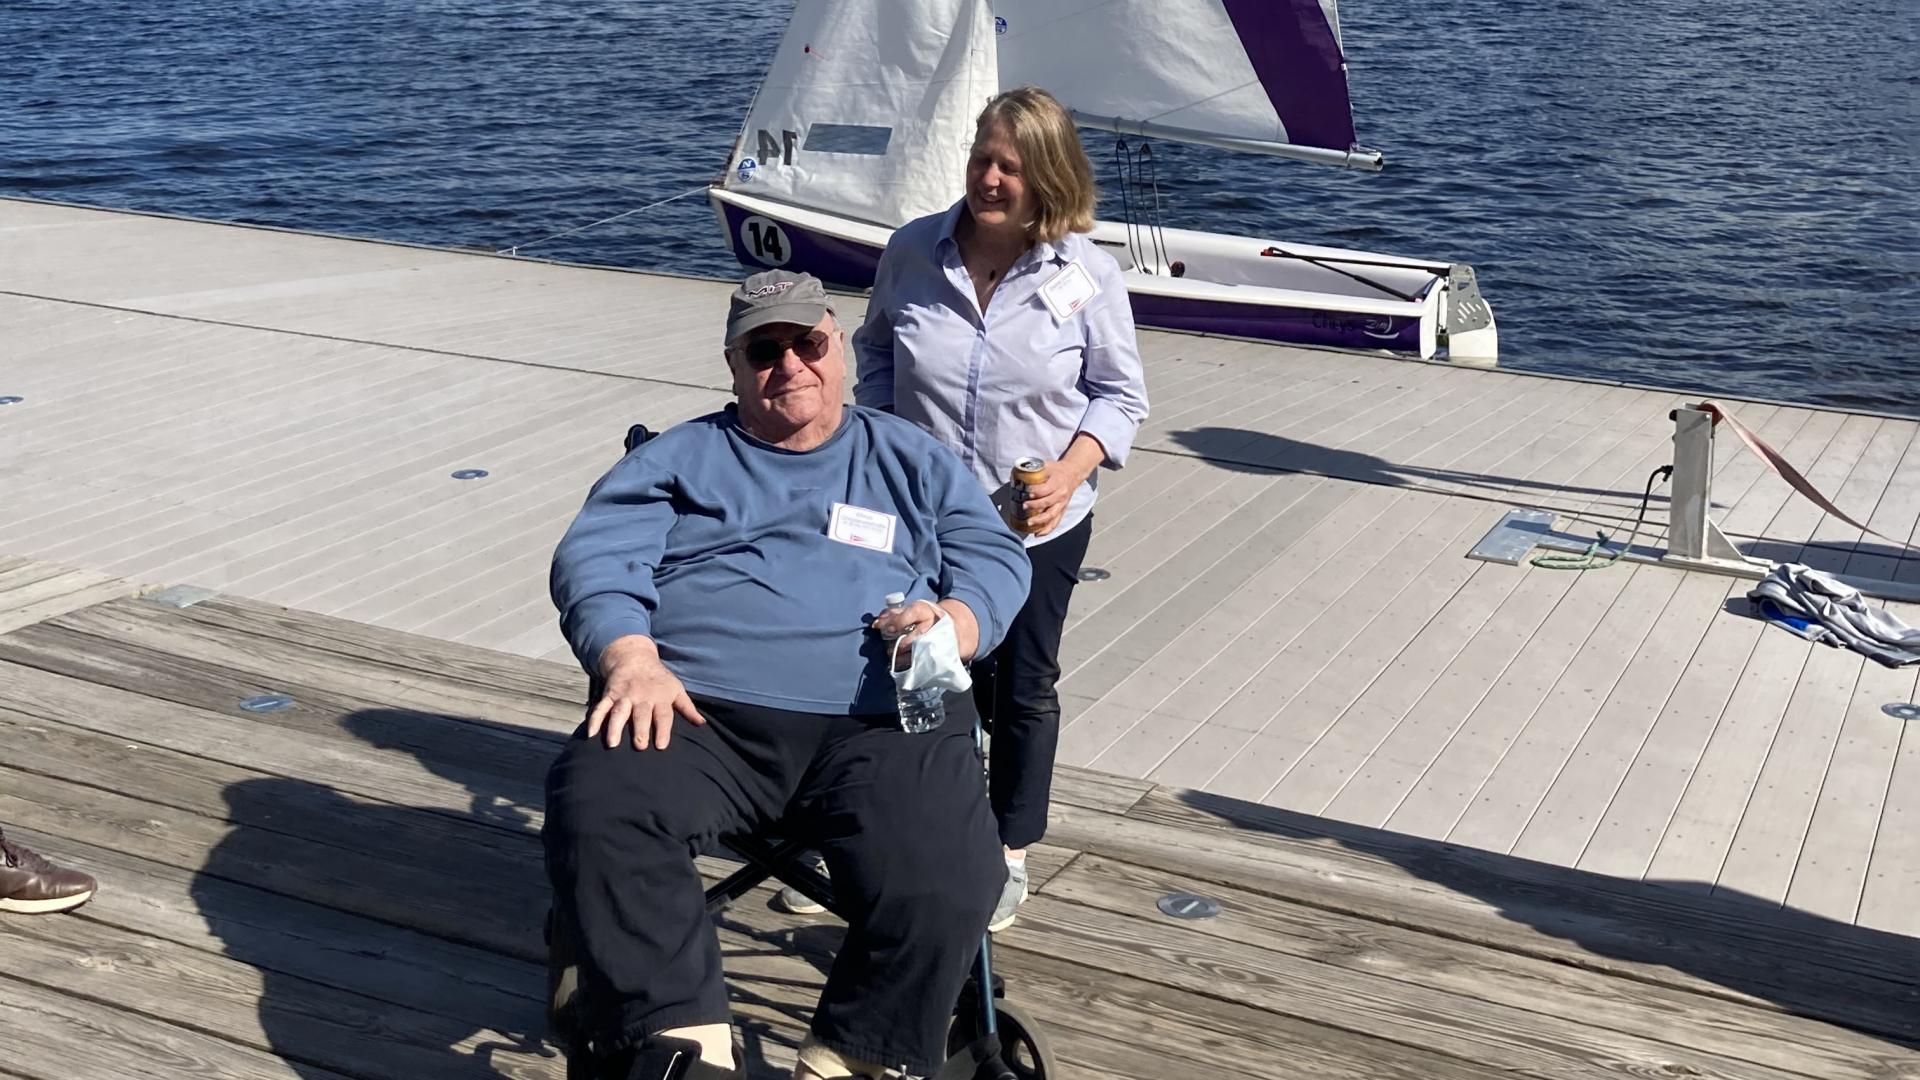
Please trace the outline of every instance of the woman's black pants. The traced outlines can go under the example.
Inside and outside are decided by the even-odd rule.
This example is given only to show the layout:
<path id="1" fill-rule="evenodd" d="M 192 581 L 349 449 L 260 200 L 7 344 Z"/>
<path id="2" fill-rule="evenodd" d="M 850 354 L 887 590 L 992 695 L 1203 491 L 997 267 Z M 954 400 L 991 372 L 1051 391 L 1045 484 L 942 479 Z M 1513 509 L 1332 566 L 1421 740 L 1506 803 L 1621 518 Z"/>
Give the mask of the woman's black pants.
<path id="1" fill-rule="evenodd" d="M 1091 514 L 1062 535 L 1027 549 L 1033 567 L 1029 596 L 974 685 L 975 701 L 992 728 L 989 792 L 1003 845 L 1018 851 L 1041 839 L 1047 828 L 1051 784 L 1060 728 L 1060 707 L 1055 685 L 1060 675 L 1059 652 L 1069 602 L 1087 551 L 1093 523 Z"/>
<path id="2" fill-rule="evenodd" d="M 926 734 L 904 734 L 893 715 L 824 716 L 700 698 L 705 727 L 676 718 L 667 750 L 613 748 L 578 731 L 549 772 L 544 840 L 556 906 L 578 932 L 585 1026 L 604 1047 L 617 1048 L 669 1028 L 729 1021 L 717 934 L 705 911 L 704 886 L 692 859 L 727 835 L 781 825 L 782 834 L 809 838 L 825 858 L 847 929 L 812 1022 L 815 1037 L 845 1055 L 931 1074 L 943 1059 L 949 1019 L 1006 875 L 972 743 L 973 707 L 965 694 L 951 694 L 945 727 Z"/>

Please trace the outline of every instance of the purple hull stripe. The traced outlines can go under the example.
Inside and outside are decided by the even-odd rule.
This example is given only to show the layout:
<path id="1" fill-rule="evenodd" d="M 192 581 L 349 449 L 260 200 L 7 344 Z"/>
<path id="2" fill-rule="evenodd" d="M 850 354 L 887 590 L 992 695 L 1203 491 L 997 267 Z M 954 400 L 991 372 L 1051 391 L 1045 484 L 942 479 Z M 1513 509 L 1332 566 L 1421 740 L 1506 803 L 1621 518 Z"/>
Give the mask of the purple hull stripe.
<path id="1" fill-rule="evenodd" d="M 1313 309 L 1186 299 L 1133 293 L 1130 297 L 1137 325 L 1236 336 L 1276 342 L 1360 350 L 1381 350 L 1418 355 L 1420 348 L 1420 324 L 1418 319 Z"/>
<path id="2" fill-rule="evenodd" d="M 1223 0 L 1224 7 L 1292 144 L 1346 151 L 1356 142 L 1342 54 L 1318 0 Z"/>
<path id="3" fill-rule="evenodd" d="M 1418 355 L 1420 345 L 1420 325 L 1418 319 L 1367 315 L 1316 309 L 1188 299 L 1133 293 L 1129 296 L 1138 326 L 1228 335 L 1284 343 L 1362 350 L 1381 350 Z M 786 269 L 808 272 L 837 285 L 858 289 L 871 288 L 881 250 L 779 221 Z M 745 267 L 765 269 L 772 263 L 753 257 L 742 237 L 748 213 L 735 206 L 724 207 L 735 256 Z"/>
<path id="4" fill-rule="evenodd" d="M 778 266 L 812 274 L 829 283 L 853 289 L 867 289 L 873 284 L 881 249 L 853 241 L 804 229 L 784 221 L 778 222 L 785 259 L 779 262 L 756 257 L 743 237 L 745 221 L 753 215 L 736 206 L 726 205 L 724 209 L 730 241 L 736 258 L 742 265 L 757 270 Z"/>

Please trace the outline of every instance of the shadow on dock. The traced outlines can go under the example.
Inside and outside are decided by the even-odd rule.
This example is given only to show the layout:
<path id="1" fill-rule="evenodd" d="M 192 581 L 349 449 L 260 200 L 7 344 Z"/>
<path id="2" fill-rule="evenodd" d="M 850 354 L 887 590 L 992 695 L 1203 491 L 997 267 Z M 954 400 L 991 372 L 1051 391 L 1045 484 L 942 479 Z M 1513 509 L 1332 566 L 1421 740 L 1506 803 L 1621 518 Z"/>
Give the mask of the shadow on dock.
<path id="1" fill-rule="evenodd" d="M 273 1052 L 313 1080 L 347 1073 L 469 1080 L 559 1078 L 565 1067 L 544 1043 L 546 881 L 539 838 L 545 767 L 566 737 L 552 730 L 404 709 L 364 709 L 339 715 L 340 728 L 375 748 L 404 751 L 425 770 L 384 803 L 346 795 L 323 784 L 283 777 L 247 779 L 223 788 L 229 827 L 192 883 L 193 900 L 229 956 L 258 971 L 258 1021 Z M 1774 902 L 1684 883 L 1623 880 L 1351 825 L 1199 792 L 1169 791 L 1159 804 L 1160 822 L 1247 839 L 1258 837 L 1273 867 L 1289 866 L 1288 846 L 1300 853 L 1291 870 L 1265 878 L 1228 858 L 1215 885 L 1397 927 L 1410 918 L 1441 938 L 1551 963 L 1674 992 L 1827 1022 L 1885 1043 L 1889 1062 L 1920 1050 L 1920 941 L 1784 909 Z M 765 893 L 755 893 L 717 917 L 746 1076 L 781 1079 L 842 933 L 833 920 L 801 921 L 767 911 Z M 1357 879 L 1306 898 L 1287 895 L 1287 875 L 1306 876 L 1332 851 L 1361 869 Z"/>
<path id="2" fill-rule="evenodd" d="M 1586 487 L 1475 472 L 1399 464 L 1374 455 L 1308 443 L 1263 432 L 1229 428 L 1201 427 L 1172 432 L 1171 436 L 1183 449 L 1230 470 L 1256 472 L 1298 472 L 1383 486 L 1448 491 L 1440 483 L 1470 490 L 1448 492 L 1482 498 L 1508 497 L 1522 504 L 1530 503 L 1523 493 L 1532 491 L 1584 497 L 1581 501 L 1600 499 L 1618 500 L 1630 507 L 1638 507 L 1643 493 L 1640 487 L 1625 489 Z M 1649 503 L 1665 506 L 1667 497 L 1656 490 Z"/>
<path id="3" fill-rule="evenodd" d="M 1493 935 L 1477 944 L 1829 1023 L 1887 1042 L 1890 1055 L 1920 1050 L 1920 940 L 1788 909 L 1776 902 L 1704 883 L 1616 878 L 1334 821 L 1198 791 L 1181 791 L 1178 798 L 1191 820 L 1316 845 L 1331 844 L 1398 868 L 1422 883 L 1440 886 L 1464 916 L 1491 911 L 1509 923 L 1538 932 Z M 1349 914 L 1378 919 L 1380 912 L 1357 907 Z"/>
<path id="4" fill-rule="evenodd" d="M 558 753 L 564 736 L 516 725 L 401 709 L 369 709 L 343 715 L 340 726 L 377 748 L 408 751 L 429 773 L 463 787 L 467 804 L 411 806 L 365 801 L 313 782 L 287 778 L 245 780 L 223 789 L 232 830 L 216 847 L 192 885 L 195 903 L 228 954 L 260 972 L 259 1023 L 275 1052 L 306 1076 L 338 1078 L 343 1047 L 356 1034 L 378 1031 L 380 1047 L 368 1051 L 368 1075 L 389 1073 L 399 1064 L 418 1077 L 495 1078 L 563 1075 L 564 1066 L 546 1042 L 544 917 L 550 900 L 538 835 L 544 763 Z M 728 911 L 717 918 L 748 1078 L 773 1080 L 789 1073 L 768 1059 L 774 1046 L 789 1060 L 819 983 L 842 938 L 838 924 L 775 925 Z M 333 986 L 342 986 L 392 1006 L 373 1016 Z M 765 906 L 764 896 L 748 896 L 736 904 Z M 271 887 L 272 899 L 241 882 Z"/>

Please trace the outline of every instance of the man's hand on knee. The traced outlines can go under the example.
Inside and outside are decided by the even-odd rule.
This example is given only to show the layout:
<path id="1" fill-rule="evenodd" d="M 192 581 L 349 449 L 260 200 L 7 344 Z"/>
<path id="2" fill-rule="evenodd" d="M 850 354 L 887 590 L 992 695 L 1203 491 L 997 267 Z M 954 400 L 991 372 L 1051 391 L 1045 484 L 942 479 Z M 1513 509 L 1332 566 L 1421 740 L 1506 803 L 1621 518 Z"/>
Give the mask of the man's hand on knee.
<path id="1" fill-rule="evenodd" d="M 631 741 L 634 749 L 667 748 L 675 712 L 698 726 L 706 723 L 682 684 L 662 662 L 652 639 L 639 635 L 629 635 L 613 641 L 603 652 L 598 662 L 605 690 L 588 715 L 587 732 L 589 738 L 599 738 L 604 727 L 606 746 L 617 747 L 631 724 Z"/>

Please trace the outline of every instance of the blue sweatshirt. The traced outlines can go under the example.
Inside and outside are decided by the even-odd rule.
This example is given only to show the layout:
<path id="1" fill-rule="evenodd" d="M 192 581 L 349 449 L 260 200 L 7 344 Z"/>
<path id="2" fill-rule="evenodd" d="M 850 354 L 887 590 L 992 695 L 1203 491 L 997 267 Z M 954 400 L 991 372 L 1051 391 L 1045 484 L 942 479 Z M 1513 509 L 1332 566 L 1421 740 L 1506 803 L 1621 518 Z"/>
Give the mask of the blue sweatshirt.
<path id="1" fill-rule="evenodd" d="M 598 657 L 618 637 L 635 634 L 652 637 L 664 662 L 693 694 L 805 712 L 836 714 L 890 712 L 896 699 L 883 645 L 867 626 L 889 592 L 904 592 L 912 599 L 954 598 L 967 604 L 979 622 L 981 656 L 997 644 L 1025 599 L 1031 566 L 1019 539 L 1007 528 L 963 462 L 912 423 L 874 410 L 848 406 L 840 427 L 826 443 L 808 452 L 786 451 L 749 436 L 731 409 L 680 424 L 628 453 L 596 486 L 555 552 L 550 585 L 564 633 L 588 675 L 598 676 Z"/>

